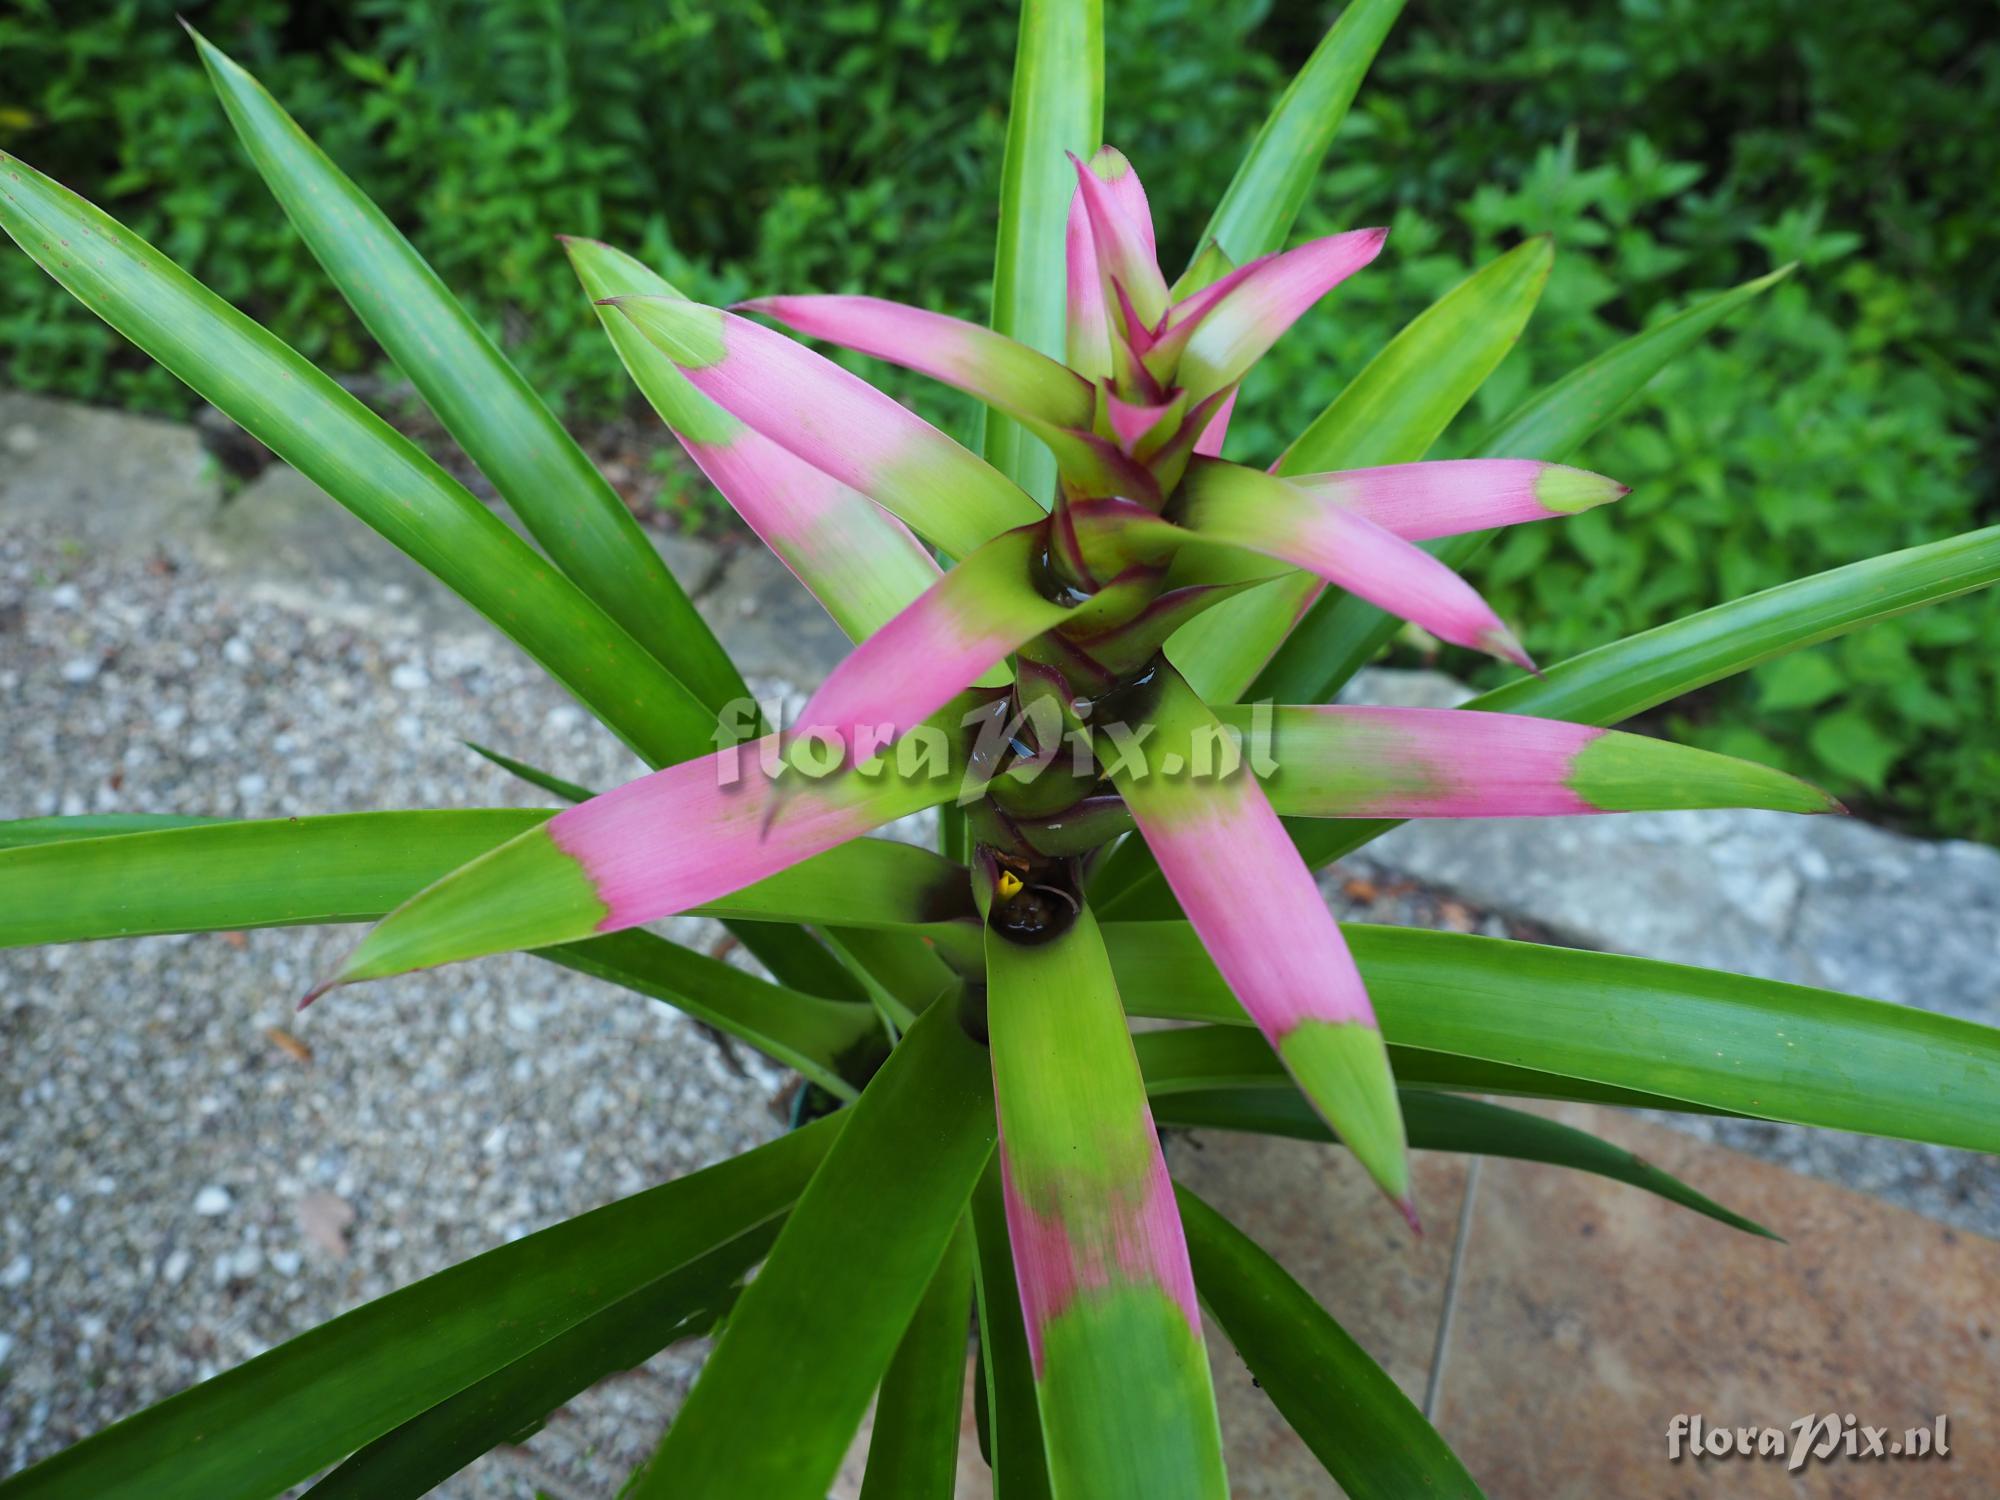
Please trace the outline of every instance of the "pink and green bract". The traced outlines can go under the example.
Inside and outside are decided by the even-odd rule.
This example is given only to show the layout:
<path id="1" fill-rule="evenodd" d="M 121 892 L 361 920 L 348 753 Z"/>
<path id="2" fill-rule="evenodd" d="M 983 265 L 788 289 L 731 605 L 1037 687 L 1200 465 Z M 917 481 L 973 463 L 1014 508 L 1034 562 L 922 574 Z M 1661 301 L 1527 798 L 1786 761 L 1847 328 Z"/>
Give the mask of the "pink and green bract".
<path id="1" fill-rule="evenodd" d="M 1280 817 L 1481 817 L 1740 804 L 1825 811 L 1831 800 L 1789 776 L 1702 751 L 1555 721 L 1448 711 L 1209 705 L 1176 668 L 1176 633 L 1243 585 L 1242 553 L 1264 558 L 1268 576 L 1312 574 L 1454 643 L 1533 669 L 1522 644 L 1475 591 L 1418 541 L 1572 514 L 1621 497 L 1620 484 L 1568 466 L 1509 458 L 1418 463 L 1284 477 L 1219 458 L 1240 380 L 1290 326 L 1384 251 L 1384 231 L 1356 229 L 1232 267 L 1213 244 L 1175 287 L 1159 269 L 1147 196 L 1131 164 L 1108 146 L 1077 168 L 1066 238 L 1066 361 L 955 318 L 862 296 L 770 296 L 729 311 L 697 304 L 608 246 L 569 242 L 580 273 L 638 384 L 719 488 L 858 642 L 780 739 L 669 767 L 569 810 L 420 893 L 374 928 L 330 985 L 617 930 L 697 908 L 924 806 L 963 802 L 988 956 L 963 977 L 986 991 L 1009 1228 L 1054 1475 L 1069 1495 L 1091 1474 L 1158 1470 L 1156 1493 L 1222 1494 L 1212 1401 L 1179 1220 L 1086 890 L 1094 855 L 1117 837 L 1143 838 L 1229 987 L 1316 1109 L 1414 1226 L 1406 1145 L 1390 1064 L 1364 983 Z M 755 318 L 912 369 L 970 393 L 1047 444 L 1060 477 L 1036 496 L 863 380 Z M 1135 1340 L 1150 1352 L 1158 1382 L 1125 1402 L 1108 1396 Z M 955 561 L 940 572 L 919 542 Z M 902 755 L 923 736 L 938 754 Z M 1087 1421 L 1072 1396 L 1096 1392 Z"/>

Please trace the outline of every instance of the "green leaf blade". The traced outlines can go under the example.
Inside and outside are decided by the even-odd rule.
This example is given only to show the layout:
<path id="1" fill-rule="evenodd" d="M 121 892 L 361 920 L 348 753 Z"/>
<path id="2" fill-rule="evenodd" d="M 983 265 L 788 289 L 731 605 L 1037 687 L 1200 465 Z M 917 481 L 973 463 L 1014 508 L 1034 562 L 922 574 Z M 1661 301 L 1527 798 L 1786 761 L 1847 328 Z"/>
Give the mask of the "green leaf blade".
<path id="1" fill-rule="evenodd" d="M 1 1483 L 6 1500 L 197 1500 L 275 1494 L 530 1354 L 614 1303 L 646 1288 L 788 1210 L 844 1124 L 837 1116 L 715 1166 L 503 1246 L 361 1307 L 132 1417 Z"/>
<path id="2" fill-rule="evenodd" d="M 1279 1411 L 1352 1500 L 1403 1500 L 1417 1495 L 1477 1500 L 1482 1493 L 1443 1440 L 1399 1387 L 1271 1256 L 1184 1186 L 1176 1188 L 1200 1294 Z"/>
<path id="3" fill-rule="evenodd" d="M 1765 1238 L 1780 1239 L 1770 1229 L 1727 1208 L 1628 1150 L 1557 1120 L 1471 1098 L 1424 1089 L 1406 1089 L 1401 1096 L 1402 1111 L 1413 1149 L 1497 1156 L 1581 1170 L 1648 1191 L 1733 1228 Z M 1154 1114 L 1163 1126 L 1240 1131 L 1322 1142 L 1336 1139 L 1301 1097 L 1281 1089 L 1249 1087 L 1172 1092 L 1157 1099 Z"/>
<path id="4" fill-rule="evenodd" d="M 1048 942 L 1023 946 L 989 927 L 987 1016 L 1001 1129 L 1007 1218 L 1054 1493 L 1105 1500 L 1227 1496 L 1212 1385 L 1172 1194 L 1132 1045 L 1097 925 L 1086 909 L 1068 931 Z"/>
<path id="5" fill-rule="evenodd" d="M 1366 72 L 1403 7 L 1403 0 L 1352 0 L 1286 88 L 1252 142 L 1198 243 L 1216 242 L 1237 266 L 1281 248 L 1310 192 L 1311 186 Z M 1198 289 L 1185 281 L 1176 288 L 1177 297 Z"/>
<path id="6" fill-rule="evenodd" d="M 860 1500 L 952 1500 L 956 1477 L 969 1323 L 972 1306 L 973 1246 L 970 1222 L 963 1219 L 883 1379 L 877 1403 Z"/>
<path id="7" fill-rule="evenodd" d="M 248 156 L 315 257 L 378 341 L 567 577 L 712 710 L 749 694 L 708 626 L 643 533 L 636 519 L 548 408 L 417 251 L 378 208 L 315 144 L 252 75 L 189 27 L 208 75 Z"/>
<path id="8" fill-rule="evenodd" d="M 556 1338 L 376 1439 L 310 1488 L 315 1500 L 417 1500 L 481 1455 L 502 1444 L 518 1442 L 566 1402 L 609 1375 L 635 1368 L 674 1342 L 704 1334 L 733 1299 L 733 1285 L 768 1249 L 780 1226 L 775 1220 L 757 1226 L 654 1284 L 613 1303 Z"/>
<path id="9" fill-rule="evenodd" d="M 1059 360 L 1064 357 L 1066 294 L 1064 235 L 1075 180 L 1065 153 L 1088 159 L 1102 140 L 1103 93 L 1103 0 L 1026 0 L 1022 7 L 1003 166 L 991 325 L 994 330 Z M 986 460 L 1046 506 L 1053 498 L 1056 466 L 1050 452 L 1017 420 L 989 412 L 982 446 Z"/>
<path id="10" fill-rule="evenodd" d="M 1946 1015 L 1813 988 L 1630 957 L 1428 931 L 1356 925 L 1345 929 L 1387 1038 L 1399 1046 L 1545 1071 L 1749 1116 L 1984 1151 L 2000 1150 L 2000 1030 Z M 1104 927 L 1120 987 L 1139 1006 L 1224 1014 L 1222 981 L 1190 927 L 1171 923 L 1113 924 Z"/>
<path id="11" fill-rule="evenodd" d="M 727 1328 L 657 1454 L 629 1489 L 635 1500 L 692 1495 L 755 1496 L 760 1500 L 822 1500 L 866 1407 L 940 1263 L 995 1140 L 986 1054 L 962 1030 L 954 995 L 934 1001 L 846 1115 L 846 1128 L 796 1205 L 766 1263 L 731 1315 Z"/>
<path id="12" fill-rule="evenodd" d="M 0 152 L 0 226 L 80 302 L 444 583 L 535 659 L 636 752 L 655 766 L 687 759 L 712 749 L 715 715 L 685 684 L 425 454 L 301 356 L 107 215 L 5 152 Z"/>

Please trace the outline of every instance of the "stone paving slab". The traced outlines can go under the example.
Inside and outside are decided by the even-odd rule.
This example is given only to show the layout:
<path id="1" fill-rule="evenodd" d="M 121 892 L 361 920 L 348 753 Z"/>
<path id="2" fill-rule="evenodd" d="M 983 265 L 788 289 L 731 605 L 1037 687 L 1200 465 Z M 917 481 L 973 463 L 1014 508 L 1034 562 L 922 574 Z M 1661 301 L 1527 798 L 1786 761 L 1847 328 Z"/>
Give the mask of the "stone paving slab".
<path id="1" fill-rule="evenodd" d="M 1658 1198 L 1587 1174 L 1501 1159 L 1483 1163 L 1441 1382 L 1437 1424 L 1492 1500 L 1603 1500 L 1607 1497 L 1770 1497 L 1774 1500 L 1990 1500 L 2000 1493 L 2000 1434 L 1993 1422 L 2000 1381 L 2000 1245 L 1855 1193 L 1828 1187 L 1605 1108 L 1530 1106 L 1634 1150 L 1789 1237 L 1786 1245 L 1731 1231 Z M 1671 1461 L 1667 1439 L 1676 1415 L 1703 1415 L 1709 1426 L 1783 1428 L 1815 1412 L 1891 1429 L 1885 1445 L 1944 1414 L 1949 1458 L 1833 1457 L 1791 1473 L 1783 1461 L 1732 1456 Z"/>

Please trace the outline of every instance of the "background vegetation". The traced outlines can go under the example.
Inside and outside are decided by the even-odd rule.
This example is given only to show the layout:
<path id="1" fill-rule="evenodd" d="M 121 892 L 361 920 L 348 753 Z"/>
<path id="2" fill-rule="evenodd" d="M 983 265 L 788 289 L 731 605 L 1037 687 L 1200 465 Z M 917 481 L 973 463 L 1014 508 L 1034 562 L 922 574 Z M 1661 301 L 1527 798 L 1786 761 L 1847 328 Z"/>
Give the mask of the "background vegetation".
<path id="1" fill-rule="evenodd" d="M 2000 46 L 1987 7 L 1940 0 L 1760 0 L 1734 7 L 1694 0 L 1415 0 L 1364 89 L 1301 231 L 1391 223 L 1389 252 L 1267 359 L 1232 442 L 1237 457 L 1271 455 L 1405 319 L 1519 235 L 1551 231 L 1562 252 L 1535 324 L 1445 444 L 1457 453 L 1530 387 L 1692 298 L 1795 259 L 1802 271 L 1657 385 L 1579 460 L 1638 486 L 1625 505 L 1557 527 L 1523 528 L 1482 560 L 1480 581 L 1546 660 L 1801 573 L 1998 519 L 2000 343 Z M 85 15 L 69 0 L 20 0 L 0 24 L 0 141 L 124 218 L 332 371 L 367 374 L 381 359 L 246 166 L 173 16 L 177 8 L 253 68 L 504 336 L 519 362 L 584 424 L 625 410 L 628 393 L 550 234 L 595 234 L 639 251 L 704 299 L 775 289 L 866 290 L 974 315 L 984 312 L 1013 10 L 952 0 L 101 0 Z M 1675 706 L 1664 728 L 1814 776 L 1876 813 L 1930 831 L 2000 839 L 2000 596 L 1986 594 L 1808 652 Z M 1316 41 L 1336 6 L 1231 0 L 1120 0 L 1112 6 L 1108 119 L 1150 187 L 1167 260 L 1185 253 L 1273 91 Z M 0 256 L 0 383 L 181 412 L 190 398 L 55 289 L 23 256 Z M 935 417 L 969 427 L 971 412 L 914 385 L 896 387 Z M 699 511 L 702 491 L 683 484 L 669 498 Z"/>

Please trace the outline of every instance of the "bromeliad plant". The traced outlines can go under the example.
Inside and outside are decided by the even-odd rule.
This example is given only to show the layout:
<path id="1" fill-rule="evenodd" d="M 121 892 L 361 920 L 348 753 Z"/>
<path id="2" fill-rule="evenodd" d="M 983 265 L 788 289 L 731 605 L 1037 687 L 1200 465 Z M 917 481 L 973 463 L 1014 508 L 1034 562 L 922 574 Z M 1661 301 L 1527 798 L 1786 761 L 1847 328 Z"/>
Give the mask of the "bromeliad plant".
<path id="1" fill-rule="evenodd" d="M 566 248 L 632 378 L 711 480 L 857 643 L 787 731 L 773 728 L 613 493 L 411 247 L 239 66 L 196 39 L 242 142 L 328 273 L 542 546 L 545 559 L 359 403 L 123 228 L 20 163 L 0 157 L 0 223 L 85 303 L 469 600 L 659 770 L 600 796 L 494 755 L 571 805 L 562 811 L 386 812 L 267 822 L 54 819 L 0 828 L 0 938 L 12 943 L 382 917 L 319 990 L 520 948 L 680 1006 L 800 1071 L 822 1106 L 769 1146 L 503 1247 L 338 1319 L 14 1477 L 5 1494 L 265 1496 L 320 1472 L 328 1495 L 416 1495 L 610 1371 L 719 1328 L 717 1347 L 635 1494 L 819 1498 L 874 1398 L 865 1497 L 951 1494 L 969 1310 L 976 1305 L 981 1442 L 1002 1499 L 1226 1494 L 1201 1305 L 1350 1495 L 1476 1494 L 1473 1482 L 1412 1405 L 1261 1248 L 1169 1178 L 1158 1129 L 1177 1124 L 1336 1139 L 1415 1225 L 1407 1147 L 1518 1155 L 1611 1175 L 1752 1232 L 1762 1229 L 1607 1143 L 1476 1096 L 1511 1094 L 1735 1113 L 1994 1149 L 2000 1035 L 1939 1016 L 1767 982 L 1524 944 L 1359 927 L 1342 937 L 1312 871 L 1399 819 L 1727 807 L 1829 811 L 1825 795 L 1775 770 L 1608 729 L 1615 721 L 1786 651 L 2000 578 L 2000 529 L 1854 564 L 1586 654 L 1452 712 L 1325 706 L 1400 618 L 1533 671 L 1520 642 L 1456 573 L 1485 532 L 1615 501 L 1622 487 L 1559 462 L 1657 371 L 1767 284 L 1729 291 L 1605 353 L 1525 404 L 1466 462 L 1421 459 L 1521 330 L 1551 264 L 1544 241 L 1512 250 L 1416 319 L 1267 470 L 1219 458 L 1239 383 L 1290 325 L 1385 248 L 1371 228 L 1280 248 L 1396 1 L 1357 0 L 1278 103 L 1179 279 L 1163 274 L 1140 177 L 1099 136 L 1100 17 L 1084 0 L 1028 0 L 1020 33 L 992 329 L 860 296 L 771 296 L 730 312 L 689 303 L 643 264 L 589 239 Z M 947 381 L 991 407 L 982 458 L 759 318 Z M 731 970 L 643 930 L 684 911 L 726 919 L 774 978 Z M 940 806 L 941 852 L 864 835 Z M 1201 1023 L 1133 1036 L 1128 1014 Z"/>

